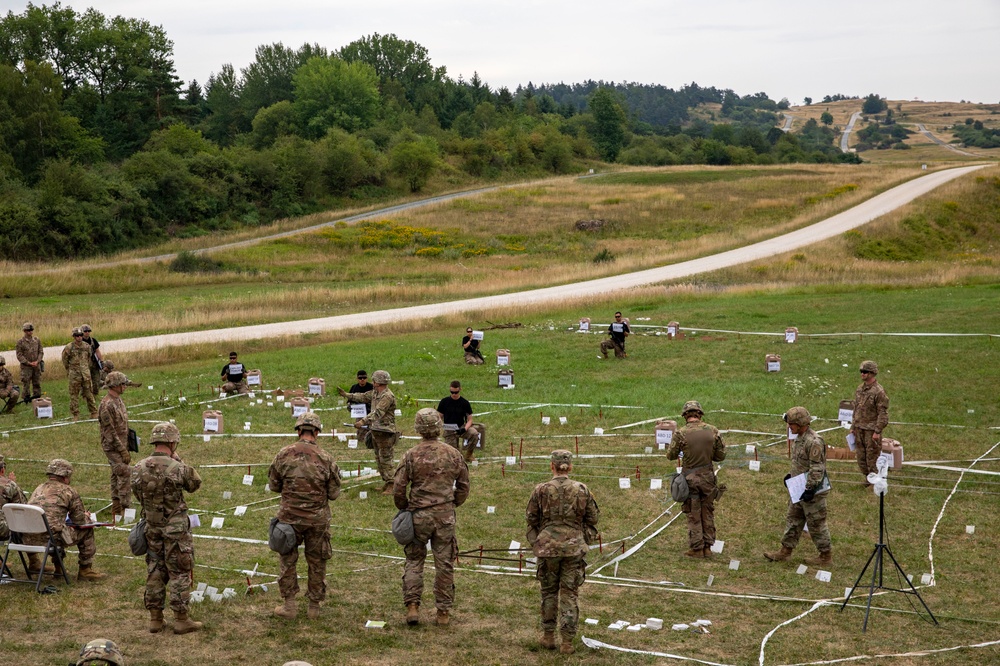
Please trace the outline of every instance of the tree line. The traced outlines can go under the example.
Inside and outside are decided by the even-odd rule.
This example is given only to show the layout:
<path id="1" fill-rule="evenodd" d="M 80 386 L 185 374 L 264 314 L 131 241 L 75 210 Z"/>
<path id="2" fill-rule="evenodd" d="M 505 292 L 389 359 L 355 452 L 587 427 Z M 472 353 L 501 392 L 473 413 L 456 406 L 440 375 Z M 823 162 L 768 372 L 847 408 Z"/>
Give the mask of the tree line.
<path id="1" fill-rule="evenodd" d="M 92 8 L 82 13 L 58 3 L 0 16 L 0 257 L 23 260 L 86 256 L 142 246 L 170 237 L 195 235 L 319 211 L 345 201 L 373 201 L 422 190 L 433 177 L 456 185 L 474 180 L 573 172 L 596 160 L 634 164 L 768 164 L 777 162 L 846 160 L 833 145 L 833 131 L 813 124 L 794 136 L 774 128 L 787 101 L 690 84 L 678 90 L 652 85 L 607 82 L 493 88 L 478 76 L 451 78 L 444 67 L 434 66 L 425 47 L 393 35 L 370 34 L 333 51 L 315 43 L 292 48 L 279 43 L 258 46 L 253 63 L 239 70 L 225 63 L 202 84 L 178 80 L 173 63 L 173 44 L 162 28 L 142 19 L 106 16 Z M 720 105 L 707 114 L 692 110 Z"/>

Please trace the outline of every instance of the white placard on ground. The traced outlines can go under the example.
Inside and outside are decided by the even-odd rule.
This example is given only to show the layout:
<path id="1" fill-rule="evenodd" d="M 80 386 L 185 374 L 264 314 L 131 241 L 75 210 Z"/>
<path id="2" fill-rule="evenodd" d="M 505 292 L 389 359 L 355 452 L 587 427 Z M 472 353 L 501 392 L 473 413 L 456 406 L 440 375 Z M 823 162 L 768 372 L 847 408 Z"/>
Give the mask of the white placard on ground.
<path id="1" fill-rule="evenodd" d="M 619 485 L 620 489 L 627 489 L 631 488 L 631 482 L 630 477 L 620 477 L 619 480 Z"/>
<path id="2" fill-rule="evenodd" d="M 130 523 L 134 521 L 136 517 L 136 508 L 126 508 L 124 511 L 124 523 Z"/>
<path id="3" fill-rule="evenodd" d="M 718 554 L 722 554 L 725 543 L 725 540 L 716 540 L 710 548 L 711 552 Z"/>
<path id="4" fill-rule="evenodd" d="M 200 524 L 200 519 L 198 514 L 189 514 L 189 523 L 192 528 L 196 527 L 200 527 L 201 523 Z"/>
<path id="5" fill-rule="evenodd" d="M 850 451 L 856 451 L 856 436 L 852 433 L 848 433 L 845 439 Z"/>
<path id="6" fill-rule="evenodd" d="M 547 416 L 543 416 L 541 419 L 543 425 L 548 425 L 550 424 L 551 418 Z"/>
<path id="7" fill-rule="evenodd" d="M 402 416 L 402 410 L 400 409 L 395 409 L 394 411 L 394 415 L 397 416 Z"/>
<path id="8" fill-rule="evenodd" d="M 756 451 L 756 447 L 752 444 L 747 444 L 745 448 L 745 451 L 747 455 L 754 454 Z"/>
<path id="9" fill-rule="evenodd" d="M 731 559 L 729 565 L 729 569 L 734 571 L 739 569 L 740 565 L 740 561 L 735 559 Z"/>
<path id="10" fill-rule="evenodd" d="M 796 573 L 800 575 L 804 575 L 807 572 L 808 568 L 806 565 L 802 564 L 796 569 Z"/>
<path id="11" fill-rule="evenodd" d="M 650 490 L 658 490 L 662 489 L 662 478 L 654 478 L 650 480 Z"/>
<path id="12" fill-rule="evenodd" d="M 926 573 L 921 575 L 921 585 L 929 585 L 933 583 L 933 577 L 931 573 Z"/>
<path id="13" fill-rule="evenodd" d="M 567 417 L 563 416 L 559 416 L 559 421 L 561 425 L 565 425 L 567 422 Z"/>
<path id="14" fill-rule="evenodd" d="M 605 433 L 604 432 L 603 428 L 598 427 L 594 427 L 594 435 L 602 435 Z"/>
<path id="15" fill-rule="evenodd" d="M 509 551 L 511 554 L 518 555 L 521 547 L 521 543 L 512 539 L 509 546 Z"/>
<path id="16" fill-rule="evenodd" d="M 585 620 L 585 624 L 591 625 L 595 625 L 599 624 L 599 620 L 598 619 L 590 618 L 586 618 Z"/>
<path id="17" fill-rule="evenodd" d="M 232 492 L 230 491 L 224 491 L 222 494 L 222 498 L 227 500 L 232 498 Z"/>
<path id="18" fill-rule="evenodd" d="M 359 494 L 359 499 L 367 499 L 368 495 L 367 491 L 360 491 Z"/>
<path id="19" fill-rule="evenodd" d="M 844 599 L 849 598 L 853 589 L 854 588 L 848 587 L 847 586 L 844 590 Z"/>
<path id="20" fill-rule="evenodd" d="M 211 435 L 206 434 L 204 435 L 203 436 L 203 441 L 206 442 L 206 443 L 211 441 Z"/>
<path id="21" fill-rule="evenodd" d="M 251 486 L 253 484 L 254 476 L 250 474 L 245 474 L 243 477 L 243 482 L 242 480 L 243 485 Z"/>
<path id="22" fill-rule="evenodd" d="M 760 460 L 751 460 L 748 464 L 750 471 L 759 472 L 760 470 Z"/>
<path id="23" fill-rule="evenodd" d="M 815 577 L 818 581 L 823 582 L 827 582 L 827 583 L 831 581 L 831 572 L 822 570 L 818 570 Z"/>
<path id="24" fill-rule="evenodd" d="M 975 525 L 967 525 L 966 528 L 966 533 L 971 535 L 975 533 Z"/>
<path id="25" fill-rule="evenodd" d="M 487 514 L 495 514 L 496 507 L 494 506 L 487 506 L 487 511 L 486 509 Z"/>
<path id="26" fill-rule="evenodd" d="M 350 439 L 347 441 L 347 445 L 349 449 L 357 449 L 360 442 L 356 439 Z"/>
<path id="27" fill-rule="evenodd" d="M 218 593 L 218 589 L 214 587 L 210 586 L 207 586 L 203 592 L 206 596 L 210 597 Z"/>
<path id="28" fill-rule="evenodd" d="M 506 456 L 505 459 L 505 464 L 508 465 L 512 465 L 516 464 L 517 461 L 515 456 Z"/>
<path id="29" fill-rule="evenodd" d="M 211 527 L 214 529 L 218 529 L 223 527 L 224 521 L 224 517 L 214 517 L 212 520 Z"/>
<path id="30" fill-rule="evenodd" d="M 241 516 L 245 515 L 248 507 L 245 505 L 240 505 L 235 508 L 234 512 L 234 516 Z"/>

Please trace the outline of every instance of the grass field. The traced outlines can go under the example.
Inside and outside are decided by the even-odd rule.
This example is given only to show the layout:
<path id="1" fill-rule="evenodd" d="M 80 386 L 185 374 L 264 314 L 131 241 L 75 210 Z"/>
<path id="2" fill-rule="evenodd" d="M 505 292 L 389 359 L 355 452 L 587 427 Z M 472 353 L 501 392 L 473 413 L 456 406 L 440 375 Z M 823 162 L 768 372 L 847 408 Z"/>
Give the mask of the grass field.
<path id="1" fill-rule="evenodd" d="M 838 400 L 852 396 L 861 359 L 875 358 L 892 401 L 888 434 L 904 443 L 907 460 L 948 460 L 963 468 L 996 444 L 1000 412 L 994 393 L 998 341 L 985 337 L 805 336 L 812 333 L 893 332 L 997 333 L 1000 327 L 996 284 L 921 288 L 815 287 L 711 292 L 679 288 L 646 291 L 614 301 L 521 316 L 522 328 L 488 331 L 484 347 L 511 349 L 516 389 L 500 391 L 492 364 L 476 368 L 461 363 L 456 328 L 441 328 L 244 354 L 244 363 L 264 371 L 265 388 L 302 387 L 312 375 L 345 385 L 359 367 L 391 371 L 407 436 L 417 407 L 434 405 L 456 377 L 488 428 L 487 448 L 472 471 L 472 496 L 458 512 L 460 549 L 506 549 L 511 540 L 524 541 L 523 509 L 533 485 L 547 477 L 546 453 L 560 446 L 606 457 L 579 458 L 573 475 L 591 487 L 602 509 L 601 528 L 605 551 L 590 554 L 590 578 L 581 595 L 581 633 L 610 644 L 727 664 L 756 664 L 764 636 L 824 598 L 839 599 L 863 566 L 875 540 L 877 499 L 862 488 L 854 463 L 831 462 L 830 522 L 835 558 L 830 584 L 794 572 L 813 547 L 805 540 L 790 564 L 769 564 L 759 554 L 776 546 L 785 521 L 781 479 L 788 469 L 780 412 L 797 403 L 810 408 L 830 445 L 842 445 L 842 432 L 834 421 Z M 100 635 L 119 641 L 132 663 L 153 665 L 238 662 L 277 664 L 296 657 L 318 664 L 563 662 L 537 649 L 537 583 L 519 563 L 460 558 L 453 627 L 443 631 L 428 623 L 409 631 L 402 622 L 400 550 L 386 530 L 394 511 L 388 498 L 373 494 L 373 481 L 350 479 L 333 509 L 334 559 L 330 561 L 328 601 L 321 620 L 288 622 L 270 617 L 277 592 L 245 596 L 245 570 L 259 564 L 260 582 L 270 582 L 277 570 L 276 556 L 263 545 L 196 538 L 197 581 L 241 592 L 236 599 L 193 606 L 192 614 L 207 623 L 205 632 L 184 637 L 146 634 L 142 595 L 144 565 L 128 556 L 124 532 L 99 531 L 97 565 L 111 577 L 98 585 L 73 584 L 56 595 L 38 596 L 27 586 L 5 586 L 0 594 L 4 662 L 29 665 L 65 663 L 81 643 Z M 952 496 L 958 473 L 908 466 L 893 476 L 887 502 L 892 551 L 910 574 L 929 573 L 930 530 L 942 512 L 932 544 L 937 585 L 920 590 L 942 625 L 936 628 L 907 612 L 874 611 L 867 634 L 860 633 L 862 610 L 823 606 L 775 632 L 764 647 L 764 664 L 779 664 L 945 648 L 1000 639 L 997 587 L 988 564 L 1000 522 L 990 509 L 1000 489 L 993 477 L 968 473 Z M 154 419 L 174 418 L 184 434 L 180 454 L 201 467 L 204 485 L 188 502 L 207 526 L 213 516 L 226 517 L 222 529 L 196 528 L 199 536 L 262 539 L 276 502 L 263 488 L 267 465 L 292 427 L 288 409 L 238 398 L 210 403 L 224 412 L 226 436 L 202 440 L 199 417 L 221 364 L 215 356 L 132 371 L 144 387 L 124 394 L 137 430 L 147 435 Z M 725 553 L 708 562 L 688 560 L 682 516 L 627 559 L 595 571 L 678 515 L 678 507 L 647 482 L 674 470 L 653 443 L 652 424 L 628 425 L 663 416 L 674 418 L 686 399 L 701 399 L 710 422 L 727 431 L 728 456 L 719 474 L 729 489 L 716 514 Z M 107 472 L 93 422 L 27 431 L 38 422 L 21 409 L 3 420 L 0 446 L 21 486 L 29 491 L 42 480 L 44 461 L 60 455 L 78 463 L 74 481 L 92 511 L 107 504 Z M 596 359 L 599 335 L 574 332 L 578 317 L 591 316 L 597 327 L 620 308 L 636 328 L 626 361 Z M 705 617 L 713 622 L 711 635 L 664 631 L 614 632 L 606 628 L 615 619 L 639 620 L 662 617 L 667 625 Z M 1000 653 L 995 646 L 893 662 L 994 664 Z M 371 456 L 331 437 L 322 440 L 345 470 L 372 465 Z M 654 658 L 578 646 L 579 658 L 594 664 L 651 663 Z M 328 433 L 348 419 L 334 396 L 316 401 Z M 683 327 L 771 333 L 765 336 L 690 330 L 673 342 L 654 333 L 672 319 Z M 875 606 L 910 611 L 906 598 L 893 593 L 876 598 Z M 781 353 L 782 372 L 764 373 L 766 353 Z M 746 444 L 756 444 L 762 471 L 749 472 Z M 792 324 L 804 335 L 795 345 L 784 344 L 780 333 Z M 389 621 L 386 630 L 363 630 L 368 619 Z M 57 398 L 56 418 L 66 417 L 65 398 Z M 163 394 L 171 398 L 164 412 L 154 403 Z M 250 506 L 244 517 L 232 515 L 237 505 Z M 1000 471 L 994 459 L 975 467 Z M 619 489 L 621 477 L 631 477 L 631 490 Z M 254 485 L 241 484 L 248 464 Z M 429 579 L 423 608 L 432 609 Z M 587 617 L 601 620 L 596 628 L 582 624 Z"/>

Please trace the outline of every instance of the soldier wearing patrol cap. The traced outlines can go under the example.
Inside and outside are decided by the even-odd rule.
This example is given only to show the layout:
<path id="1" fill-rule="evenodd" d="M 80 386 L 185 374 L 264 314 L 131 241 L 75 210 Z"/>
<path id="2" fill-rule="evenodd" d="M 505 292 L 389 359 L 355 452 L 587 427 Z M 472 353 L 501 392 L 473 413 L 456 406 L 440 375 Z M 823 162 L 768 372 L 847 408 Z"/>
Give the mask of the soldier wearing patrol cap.
<path id="1" fill-rule="evenodd" d="M 73 341 L 64 347 L 62 353 L 62 362 L 67 371 L 70 397 L 70 408 L 74 421 L 79 420 L 79 398 L 82 391 L 90 411 L 90 418 L 97 418 L 97 405 L 93 388 L 91 383 L 90 366 L 91 347 L 83 339 L 83 333 L 79 327 L 72 330 Z"/>
<path id="2" fill-rule="evenodd" d="M 867 487 L 871 485 L 866 481 L 868 474 L 877 471 L 877 460 L 881 453 L 882 432 L 888 424 L 888 415 L 889 399 L 884 389 L 877 381 L 878 367 L 874 361 L 866 360 L 859 366 L 863 382 L 856 388 L 851 432 L 855 437 L 855 451 L 859 469 L 865 480 L 863 484 Z"/>
<path id="3" fill-rule="evenodd" d="M 20 380 L 22 387 L 24 403 L 28 403 L 33 399 L 41 397 L 41 376 L 44 366 L 44 349 L 40 341 L 33 336 L 34 328 L 32 322 L 25 322 L 22 327 L 23 337 L 18 340 L 15 347 L 16 357 L 20 365 Z"/>
<path id="4" fill-rule="evenodd" d="M 125 666 L 125 661 L 122 653 L 115 643 L 108 639 L 100 638 L 88 642 L 81 650 L 79 659 L 68 666 L 96 666 L 100 664 L 111 664 L 117 666 Z"/>
<path id="5" fill-rule="evenodd" d="M 668 459 L 681 459 L 680 466 L 689 487 L 689 499 L 682 504 L 682 511 L 687 514 L 688 524 L 689 549 L 684 555 L 694 558 L 709 558 L 716 535 L 714 519 L 714 503 L 720 494 L 713 463 L 723 461 L 726 455 L 723 439 L 717 428 L 702 421 L 704 412 L 698 401 L 687 401 L 683 407 L 682 416 L 686 424 L 677 431 L 667 452 Z"/>
<path id="6" fill-rule="evenodd" d="M 29 500 L 29 504 L 40 507 L 44 510 L 51 530 L 57 542 L 65 546 L 77 545 L 79 556 L 78 581 L 96 581 L 107 577 L 93 569 L 93 561 L 96 554 L 96 546 L 92 527 L 80 527 L 90 524 L 90 518 L 77 491 L 70 486 L 73 467 L 69 462 L 63 459 L 53 459 L 46 467 L 47 481 L 36 487 Z M 43 546 L 47 544 L 47 535 L 25 534 L 23 538 L 25 544 Z M 37 563 L 33 569 L 29 565 L 29 571 L 38 574 Z M 46 573 L 50 572 L 47 566 Z"/>
<path id="7" fill-rule="evenodd" d="M 400 434 L 396 427 L 395 418 L 396 401 L 393 392 L 388 388 L 391 378 L 386 370 L 377 370 L 372 374 L 373 390 L 363 393 L 348 393 L 338 386 L 338 394 L 350 402 L 367 403 L 370 407 L 368 415 L 355 421 L 355 428 L 368 428 L 376 454 L 377 467 L 384 484 L 381 493 L 386 494 L 393 494 L 393 471 L 394 447 L 399 438 Z"/>
<path id="8" fill-rule="evenodd" d="M 108 376 L 105 383 L 108 393 L 102 400 L 98 412 L 101 447 L 111 466 L 110 489 L 112 504 L 111 510 L 114 515 L 122 515 L 125 508 L 130 507 L 132 494 L 130 487 L 131 469 L 131 455 L 128 449 L 128 412 L 121 396 L 129 382 L 128 378 L 121 372 L 113 371 Z"/>
<path id="9" fill-rule="evenodd" d="M 272 611 L 277 616 L 292 620 L 298 615 L 296 598 L 299 588 L 296 566 L 298 559 L 298 545 L 305 543 L 304 551 L 308 572 L 308 584 L 306 596 L 309 601 L 307 615 L 309 619 L 317 619 L 326 596 L 326 563 L 332 556 L 330 537 L 331 512 L 329 503 L 339 497 L 341 485 L 340 471 L 332 455 L 319 446 L 317 438 L 322 429 L 319 417 L 314 412 L 308 411 L 298 417 L 295 427 L 300 440 L 279 450 L 268 471 L 269 486 L 271 491 L 282 494 L 277 520 L 292 527 L 296 538 L 296 547 L 287 554 L 280 555 L 280 575 L 278 582 L 283 602 Z"/>
<path id="10" fill-rule="evenodd" d="M 589 544 L 596 540 L 599 509 L 587 486 L 568 477 L 572 469 L 572 454 L 565 450 L 552 451 L 550 466 L 554 478 L 536 486 L 529 500 L 526 511 L 527 538 L 537 558 L 536 576 L 541 585 L 542 648 L 556 649 L 555 632 L 559 628 L 561 636 L 560 652 L 567 655 L 574 653 L 573 640 L 577 631 L 578 615 L 578 590 L 585 578 L 585 556 L 589 550 Z"/>
<path id="11" fill-rule="evenodd" d="M 13 383 L 13 378 L 10 372 L 6 366 L 6 359 L 0 354 L 0 399 L 5 400 L 5 407 L 2 413 L 6 414 L 12 412 L 17 403 L 20 395 L 18 386 Z"/>
<path id="12" fill-rule="evenodd" d="M 403 455 L 395 474 L 393 502 L 398 509 L 412 512 L 414 540 L 403 547 L 406 557 L 403 576 L 403 601 L 407 608 L 406 623 L 412 626 L 419 623 L 419 609 L 423 588 L 423 570 L 429 541 L 435 564 L 434 594 L 438 626 L 450 624 L 450 611 L 454 602 L 454 562 L 457 556 L 456 525 L 456 508 L 466 501 L 470 489 L 468 468 L 461 453 L 438 439 L 443 431 L 442 416 L 433 408 L 423 408 L 416 413 L 414 427 L 422 440 Z"/>
<path id="13" fill-rule="evenodd" d="M 811 429 L 811 416 L 804 407 L 798 406 L 788 410 L 783 417 L 791 433 L 797 436 L 792 447 L 790 472 L 785 478 L 786 483 L 792 476 L 806 474 L 805 490 L 797 503 L 789 501 L 786 519 L 786 529 L 781 542 L 781 550 L 764 553 L 765 558 L 771 561 L 785 561 L 790 557 L 799 540 L 804 526 L 808 526 L 809 533 L 820 554 L 815 558 L 805 558 L 805 563 L 812 566 L 828 566 L 832 564 L 832 552 L 830 535 L 827 525 L 827 496 L 830 486 L 826 470 L 826 448 L 822 437 Z"/>
<path id="14" fill-rule="evenodd" d="M 143 602 L 150 615 L 149 632 L 158 633 L 164 629 L 163 614 L 167 590 L 169 588 L 170 606 L 174 614 L 173 634 L 184 634 L 198 631 L 204 624 L 190 620 L 188 613 L 190 589 L 193 581 L 193 541 L 184 493 L 192 493 L 200 488 L 202 481 L 197 471 L 181 459 L 177 452 L 180 436 L 179 429 L 172 423 L 162 422 L 154 425 L 149 441 L 154 447 L 152 454 L 135 465 L 131 472 L 131 489 L 142 508 L 142 516 L 146 521 L 146 538 L 148 549 L 146 555 L 147 577 Z"/>

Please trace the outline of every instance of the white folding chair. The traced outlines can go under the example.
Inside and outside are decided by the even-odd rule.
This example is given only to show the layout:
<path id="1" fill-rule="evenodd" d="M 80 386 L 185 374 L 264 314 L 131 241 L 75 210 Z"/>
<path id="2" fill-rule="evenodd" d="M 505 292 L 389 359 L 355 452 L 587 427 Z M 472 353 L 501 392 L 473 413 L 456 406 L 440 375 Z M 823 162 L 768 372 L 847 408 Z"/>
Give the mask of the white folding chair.
<path id="1" fill-rule="evenodd" d="M 17 552 L 27 577 L 23 579 L 14 578 L 11 571 L 11 578 L 3 578 L 9 582 L 35 583 L 36 591 L 41 591 L 45 565 L 51 555 L 58 571 L 61 571 L 66 584 L 70 582 L 54 535 L 49 525 L 44 511 L 41 507 L 25 504 L 8 503 L 3 506 L 2 510 L 11 534 L 6 549 L 0 571 L 9 571 L 7 564 L 11 551 Z M 32 579 L 23 553 L 42 553 L 42 560 L 37 579 Z M 28 545 L 21 543 L 25 534 L 45 534 L 48 542 L 43 546 Z"/>

